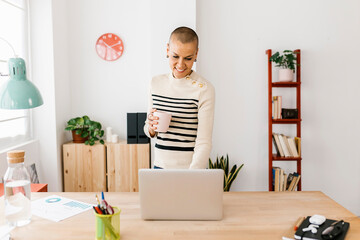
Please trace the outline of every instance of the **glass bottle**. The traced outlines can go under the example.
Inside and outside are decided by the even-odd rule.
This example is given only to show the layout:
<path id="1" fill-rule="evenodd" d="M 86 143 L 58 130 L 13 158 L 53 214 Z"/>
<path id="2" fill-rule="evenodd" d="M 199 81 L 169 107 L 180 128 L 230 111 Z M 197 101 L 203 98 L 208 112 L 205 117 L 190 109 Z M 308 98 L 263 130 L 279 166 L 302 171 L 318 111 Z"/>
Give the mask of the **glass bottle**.
<path id="1" fill-rule="evenodd" d="M 7 153 L 8 168 L 5 174 L 4 179 L 5 215 L 6 222 L 11 226 L 23 226 L 30 223 L 31 217 L 31 200 L 30 178 L 29 174 L 24 165 L 25 151 L 21 150 L 17 150 L 15 151 L 11 151 Z"/>

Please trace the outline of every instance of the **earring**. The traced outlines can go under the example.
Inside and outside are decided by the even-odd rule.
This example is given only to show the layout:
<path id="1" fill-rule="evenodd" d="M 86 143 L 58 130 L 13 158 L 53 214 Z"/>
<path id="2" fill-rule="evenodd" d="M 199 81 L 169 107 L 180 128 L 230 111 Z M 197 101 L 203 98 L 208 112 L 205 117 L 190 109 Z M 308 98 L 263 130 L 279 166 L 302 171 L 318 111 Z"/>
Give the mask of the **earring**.
<path id="1" fill-rule="evenodd" d="M 167 55 L 166 58 L 169 58 L 169 55 Z"/>
<path id="2" fill-rule="evenodd" d="M 195 59 L 194 62 L 197 62 L 197 59 Z"/>

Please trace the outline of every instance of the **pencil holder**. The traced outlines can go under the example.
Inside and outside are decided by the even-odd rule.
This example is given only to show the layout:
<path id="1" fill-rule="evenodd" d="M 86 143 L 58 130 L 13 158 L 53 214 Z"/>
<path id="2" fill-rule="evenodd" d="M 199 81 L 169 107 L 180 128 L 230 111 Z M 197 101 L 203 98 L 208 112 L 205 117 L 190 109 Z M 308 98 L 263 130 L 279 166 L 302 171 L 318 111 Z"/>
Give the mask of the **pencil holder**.
<path id="1" fill-rule="evenodd" d="M 99 240 L 99 239 L 104 240 L 116 240 L 120 239 L 120 214 L 121 210 L 116 207 L 113 207 L 114 211 L 114 214 L 110 215 L 105 215 L 94 213 L 96 217 L 96 230 L 95 234 L 96 238 L 94 239 Z"/>

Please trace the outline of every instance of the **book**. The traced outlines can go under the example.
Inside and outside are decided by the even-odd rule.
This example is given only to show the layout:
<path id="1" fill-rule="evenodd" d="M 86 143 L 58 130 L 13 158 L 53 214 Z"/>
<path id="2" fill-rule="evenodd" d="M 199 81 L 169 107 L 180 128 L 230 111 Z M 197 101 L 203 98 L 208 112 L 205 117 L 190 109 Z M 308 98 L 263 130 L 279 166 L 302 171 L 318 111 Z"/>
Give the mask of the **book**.
<path id="1" fill-rule="evenodd" d="M 293 154 L 290 148 L 289 142 L 288 139 L 290 137 L 288 137 L 284 135 L 283 134 L 284 141 L 289 152 L 291 158 L 292 156 L 293 158 Z"/>
<path id="2" fill-rule="evenodd" d="M 293 177 L 293 173 L 289 173 L 288 177 L 287 178 L 286 188 L 284 189 L 288 190 L 292 180 L 294 176 Z"/>
<path id="3" fill-rule="evenodd" d="M 285 156 L 284 153 L 283 149 L 282 149 L 278 134 L 274 133 L 273 134 L 274 139 L 275 137 L 275 141 L 281 157 L 284 157 Z"/>
<path id="4" fill-rule="evenodd" d="M 277 114 L 278 109 L 277 104 L 278 106 L 278 97 L 277 96 L 273 96 L 274 108 L 274 119 L 277 119 L 278 113 Z"/>
<path id="5" fill-rule="evenodd" d="M 294 138 L 297 148 L 297 150 L 300 157 L 301 155 L 301 138 L 297 137 Z"/>
<path id="6" fill-rule="evenodd" d="M 293 176 L 290 184 L 287 190 L 288 191 L 293 191 L 295 185 L 298 177 L 298 174 L 297 173 L 293 173 Z"/>
<path id="7" fill-rule="evenodd" d="M 338 221 L 339 220 L 327 219 L 322 225 L 321 224 L 317 230 L 317 233 L 313 234 L 311 231 L 303 232 L 303 229 L 308 227 L 310 224 L 309 220 L 311 216 L 308 216 L 301 224 L 298 229 L 294 235 L 295 240 L 296 239 L 313 240 L 319 240 L 324 239 L 321 235 L 323 231 L 327 228 L 332 224 Z M 348 222 L 344 222 L 342 226 L 342 232 L 335 238 L 333 238 L 337 240 L 341 240 L 345 239 L 345 237 L 349 228 L 350 224 Z"/>
<path id="8" fill-rule="evenodd" d="M 277 114 L 278 112 L 277 119 L 281 119 L 282 104 L 282 96 L 278 96 L 278 109 Z"/>
<path id="9" fill-rule="evenodd" d="M 288 139 L 287 137 L 288 142 L 291 152 L 292 156 L 295 157 L 299 157 L 299 153 L 298 155 L 296 144 L 294 139 L 289 137 Z"/>
<path id="10" fill-rule="evenodd" d="M 286 141 L 285 135 L 281 134 L 279 134 L 279 137 L 282 149 L 283 149 L 285 157 L 291 157 L 291 155 L 288 149 L 286 144 L 287 140 Z"/>
<path id="11" fill-rule="evenodd" d="M 279 179 L 279 191 L 284 191 L 283 188 L 283 184 L 285 180 L 284 179 L 284 170 L 280 168 L 280 171 L 279 176 L 280 174 Z"/>
<path id="12" fill-rule="evenodd" d="M 284 173 L 284 179 L 283 184 L 282 188 L 283 186 L 283 191 L 286 191 L 287 187 L 286 189 L 287 185 L 287 175 L 288 174 Z"/>
<path id="13" fill-rule="evenodd" d="M 273 132 L 272 137 L 273 143 L 275 147 L 276 151 L 276 155 L 278 155 L 279 157 L 280 153 L 278 146 L 277 146 L 274 134 Z"/>
<path id="14" fill-rule="evenodd" d="M 292 190 L 292 191 L 296 191 L 295 190 L 300 180 L 301 175 L 298 174 L 297 178 L 296 176 L 296 181 L 294 186 Z"/>
<path id="15" fill-rule="evenodd" d="M 280 168 L 278 167 L 274 167 L 275 171 L 275 175 L 274 173 L 275 177 L 274 186 L 274 191 L 277 192 L 281 190 L 279 188 L 280 184 L 279 186 Z"/>

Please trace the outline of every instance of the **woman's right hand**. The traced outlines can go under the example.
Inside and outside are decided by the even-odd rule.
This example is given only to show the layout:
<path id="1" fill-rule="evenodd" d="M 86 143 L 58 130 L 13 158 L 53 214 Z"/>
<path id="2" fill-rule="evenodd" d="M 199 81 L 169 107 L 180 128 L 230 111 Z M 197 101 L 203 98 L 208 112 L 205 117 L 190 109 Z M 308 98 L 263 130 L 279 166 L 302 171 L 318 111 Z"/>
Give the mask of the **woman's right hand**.
<path id="1" fill-rule="evenodd" d="M 154 109 L 151 109 L 150 113 L 148 115 L 148 122 L 149 128 L 148 126 L 149 135 L 150 133 L 151 137 L 154 137 L 155 135 L 155 131 L 157 128 L 158 121 L 156 121 L 156 120 L 160 119 L 152 114 L 158 110 Z"/>

